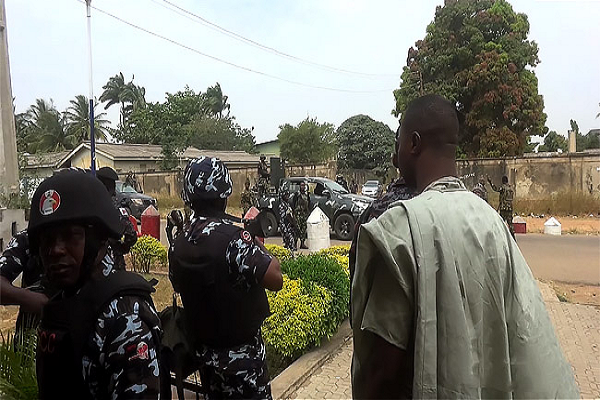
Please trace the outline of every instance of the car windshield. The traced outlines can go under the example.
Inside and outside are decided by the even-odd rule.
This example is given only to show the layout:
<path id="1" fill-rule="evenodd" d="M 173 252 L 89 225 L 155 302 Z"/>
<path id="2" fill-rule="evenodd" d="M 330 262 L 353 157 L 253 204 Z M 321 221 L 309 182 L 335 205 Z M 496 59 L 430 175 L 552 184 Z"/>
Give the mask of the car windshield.
<path id="1" fill-rule="evenodd" d="M 347 194 L 348 192 L 344 187 L 333 181 L 326 180 L 328 181 L 324 181 L 325 186 L 331 191 L 338 192 L 338 193 Z"/>
<path id="2" fill-rule="evenodd" d="M 116 184 L 116 191 L 122 193 L 137 193 L 135 190 L 135 189 L 128 185 L 124 185 L 123 182 L 117 181 Z"/>
<path id="3" fill-rule="evenodd" d="M 379 182 L 377 181 L 368 181 L 363 185 L 366 186 L 378 186 L 379 184 Z"/>

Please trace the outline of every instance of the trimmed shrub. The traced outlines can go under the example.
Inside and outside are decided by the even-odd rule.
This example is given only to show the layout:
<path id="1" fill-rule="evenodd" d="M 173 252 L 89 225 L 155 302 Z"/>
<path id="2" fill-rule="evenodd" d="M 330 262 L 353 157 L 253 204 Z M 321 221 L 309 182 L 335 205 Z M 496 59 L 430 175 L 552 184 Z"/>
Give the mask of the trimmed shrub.
<path id="1" fill-rule="evenodd" d="M 140 236 L 130 251 L 130 258 L 133 270 L 138 272 L 149 273 L 151 265 L 162 270 L 168 267 L 168 260 L 167 249 L 156 239 L 148 235 Z"/>
<path id="2" fill-rule="evenodd" d="M 270 254 L 278 258 L 279 261 L 282 262 L 291 258 L 292 257 L 291 252 L 287 249 L 281 246 L 272 244 L 265 244 L 265 248 L 268 250 Z"/>
<path id="3" fill-rule="evenodd" d="M 299 256 L 295 258 L 287 260 L 281 263 L 282 272 L 288 275 L 289 279 L 300 279 L 306 284 L 311 282 L 331 290 L 334 299 L 332 312 L 336 327 L 347 317 L 349 312 L 348 307 L 349 302 L 350 286 L 348 275 L 344 268 L 334 258 L 318 254 L 314 254 L 306 256 Z"/>
<path id="4" fill-rule="evenodd" d="M 296 279 L 290 279 L 284 275 L 283 288 L 278 292 L 267 292 L 270 308 L 272 313 L 264 322 L 262 326 L 262 332 L 265 343 L 282 356 L 288 358 L 297 357 L 311 347 L 319 345 L 322 338 L 331 336 L 337 329 L 337 324 L 332 318 L 333 297 L 330 291 L 316 284 L 303 282 Z"/>
<path id="5" fill-rule="evenodd" d="M 332 255 L 336 255 L 348 257 L 350 249 L 350 245 L 339 245 L 335 246 L 332 246 L 328 248 L 320 250 L 317 254 Z"/>

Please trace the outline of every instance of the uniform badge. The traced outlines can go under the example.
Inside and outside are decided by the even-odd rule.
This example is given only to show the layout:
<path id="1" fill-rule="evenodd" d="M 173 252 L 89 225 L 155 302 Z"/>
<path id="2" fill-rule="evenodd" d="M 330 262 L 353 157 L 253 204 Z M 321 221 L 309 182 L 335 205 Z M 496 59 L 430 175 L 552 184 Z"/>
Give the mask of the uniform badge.
<path id="1" fill-rule="evenodd" d="M 41 215 L 46 216 L 51 214 L 55 212 L 59 207 L 61 203 L 60 195 L 57 191 L 53 190 L 48 190 L 42 194 L 40 200 L 39 209 Z"/>
<path id="2" fill-rule="evenodd" d="M 243 230 L 241 233 L 241 237 L 244 242 L 248 243 L 252 243 L 252 239 L 251 234 L 247 231 Z"/>
<path id="3" fill-rule="evenodd" d="M 137 346 L 136 350 L 136 354 L 132 355 L 129 359 L 129 361 L 136 359 L 145 360 L 149 359 L 148 345 L 144 342 L 142 340 Z"/>
<path id="4" fill-rule="evenodd" d="M 126 209 L 124 208 L 119 208 L 119 210 L 122 216 L 126 217 L 130 216 L 129 215 Z"/>

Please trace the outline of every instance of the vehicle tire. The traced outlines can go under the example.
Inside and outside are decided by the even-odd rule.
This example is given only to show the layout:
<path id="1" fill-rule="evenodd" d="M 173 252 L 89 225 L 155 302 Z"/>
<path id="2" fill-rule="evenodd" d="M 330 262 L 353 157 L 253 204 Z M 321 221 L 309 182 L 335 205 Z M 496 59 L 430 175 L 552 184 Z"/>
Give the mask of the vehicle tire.
<path id="1" fill-rule="evenodd" d="M 341 240 L 351 240 L 353 236 L 355 222 L 353 217 L 349 214 L 344 213 L 339 215 L 335 220 L 334 225 L 334 231 L 337 237 Z"/>
<path id="2" fill-rule="evenodd" d="M 267 225 L 264 229 L 264 232 L 267 238 L 268 237 L 275 236 L 277 233 L 278 229 L 278 225 L 277 220 L 274 214 L 270 211 L 269 211 L 265 213 L 267 221 L 268 221 Z"/>

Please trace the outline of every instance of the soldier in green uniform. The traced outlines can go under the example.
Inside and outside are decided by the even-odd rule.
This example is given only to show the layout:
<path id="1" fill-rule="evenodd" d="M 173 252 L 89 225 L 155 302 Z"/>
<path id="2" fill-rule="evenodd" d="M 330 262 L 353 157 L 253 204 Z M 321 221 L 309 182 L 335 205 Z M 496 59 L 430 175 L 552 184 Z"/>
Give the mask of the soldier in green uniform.
<path id="1" fill-rule="evenodd" d="M 513 215 L 513 204 L 514 192 L 511 186 L 508 182 L 508 177 L 503 175 L 502 180 L 502 184 L 499 188 L 493 184 L 488 175 L 488 181 L 494 191 L 499 192 L 499 203 L 498 210 L 501 216 L 505 221 L 510 229 L 511 235 L 515 237 L 514 229 L 512 221 Z"/>
<path id="2" fill-rule="evenodd" d="M 270 175 L 268 166 L 266 162 L 266 158 L 264 155 L 260 155 L 260 161 L 257 168 L 258 176 L 258 193 L 260 197 L 268 193 L 269 189 L 269 185 Z"/>
<path id="3" fill-rule="evenodd" d="M 300 190 L 296 194 L 294 200 L 294 205 L 293 207 L 295 216 L 298 226 L 298 234 L 300 242 L 300 249 L 307 249 L 305 242 L 307 238 L 307 220 L 309 215 L 310 209 L 310 198 L 308 193 L 306 189 L 306 183 L 301 181 L 300 186 Z"/>
<path id="4" fill-rule="evenodd" d="M 242 218 L 252 206 L 255 206 L 256 202 L 255 196 L 250 187 L 250 182 L 249 178 L 246 178 L 244 191 L 241 194 L 240 201 L 242 210 L 243 210 L 242 214 Z"/>

